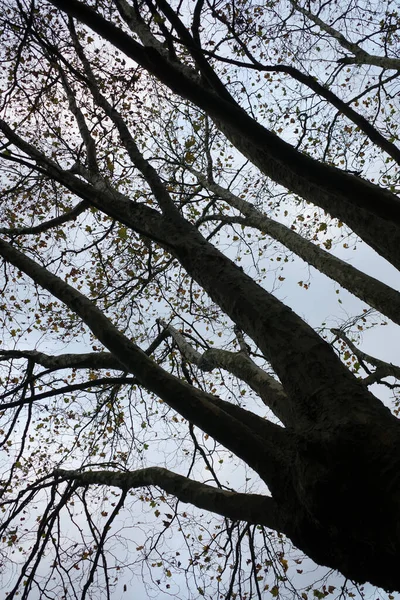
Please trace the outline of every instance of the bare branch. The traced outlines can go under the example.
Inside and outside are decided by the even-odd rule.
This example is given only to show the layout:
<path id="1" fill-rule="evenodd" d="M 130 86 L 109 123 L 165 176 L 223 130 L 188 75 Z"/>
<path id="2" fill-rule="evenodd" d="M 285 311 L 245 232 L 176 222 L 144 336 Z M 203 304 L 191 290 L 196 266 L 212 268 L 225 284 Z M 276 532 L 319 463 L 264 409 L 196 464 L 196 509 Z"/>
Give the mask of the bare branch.
<path id="1" fill-rule="evenodd" d="M 82 391 L 86 389 L 92 389 L 97 387 L 123 385 L 140 385 L 139 381 L 135 378 L 123 377 L 108 377 L 104 378 L 99 378 L 75 384 L 71 384 L 58 388 L 53 389 L 46 392 L 38 393 L 31 396 L 23 396 L 22 398 L 13 401 L 0 403 L 0 409 L 1 411 L 30 404 L 54 397 L 60 396 L 78 391 Z"/>
<path id="2" fill-rule="evenodd" d="M 61 469 L 54 472 L 56 479 L 72 481 L 78 486 L 95 485 L 103 485 L 117 487 L 125 491 L 151 485 L 159 487 L 167 493 L 175 496 L 182 502 L 193 504 L 199 508 L 211 511 L 224 516 L 233 520 L 241 520 L 266 526 L 277 531 L 282 531 L 283 523 L 278 506 L 271 497 L 252 494 L 230 492 L 195 481 L 160 467 L 151 467 L 139 470 L 123 472 L 107 471 L 70 471 Z"/>
<path id="3" fill-rule="evenodd" d="M 359 44 L 352 42 L 346 38 L 343 34 L 333 27 L 324 22 L 324 21 L 310 11 L 300 6 L 296 0 L 290 0 L 291 3 L 296 10 L 308 18 L 317 25 L 324 31 L 336 39 L 341 46 L 352 53 L 353 57 L 345 57 L 339 60 L 342 64 L 366 64 L 373 65 L 388 69 L 400 70 L 400 58 L 373 56 L 360 47 Z"/>
<path id="4" fill-rule="evenodd" d="M 27 358 L 44 367 L 51 370 L 67 369 L 72 368 L 107 369 L 124 370 L 125 367 L 110 353 L 100 352 L 77 354 L 50 355 L 36 350 L 6 350 L 2 349 L 0 352 L 0 360 L 17 359 L 22 359 Z"/>
<path id="5" fill-rule="evenodd" d="M 284 424 L 290 421 L 290 410 L 287 396 L 281 384 L 275 379 L 269 375 L 254 363 L 251 358 L 242 352 L 235 353 L 215 348 L 208 349 L 202 354 L 193 348 L 182 335 L 171 325 L 166 324 L 162 319 L 158 319 L 160 323 L 173 338 L 177 344 L 184 357 L 190 362 L 197 365 L 201 369 L 205 371 L 210 371 L 216 368 L 223 368 L 248 384 L 260 397 L 264 402 Z"/>
<path id="6" fill-rule="evenodd" d="M 393 377 L 400 380 L 400 367 L 391 363 L 388 363 L 366 353 L 358 348 L 341 329 L 333 328 L 330 331 L 335 334 L 337 338 L 342 339 L 347 345 L 360 362 L 366 362 L 376 367 L 376 371 L 363 380 L 365 384 L 370 385 L 383 378 L 388 377 Z"/>
<path id="7" fill-rule="evenodd" d="M 7 228 L 0 228 L 0 234 L 9 235 L 7 236 L 26 235 L 37 234 L 45 232 L 53 228 L 59 227 L 61 225 L 74 219 L 84 212 L 90 206 L 88 202 L 82 201 L 77 204 L 74 208 L 59 216 L 31 227 Z"/>

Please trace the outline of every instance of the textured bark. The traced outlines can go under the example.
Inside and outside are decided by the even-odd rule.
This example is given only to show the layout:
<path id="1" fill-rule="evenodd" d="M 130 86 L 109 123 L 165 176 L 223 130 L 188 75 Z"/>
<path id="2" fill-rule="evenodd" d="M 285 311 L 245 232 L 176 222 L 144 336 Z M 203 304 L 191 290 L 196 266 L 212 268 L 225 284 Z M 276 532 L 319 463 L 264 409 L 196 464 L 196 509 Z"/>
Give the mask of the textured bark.
<path id="1" fill-rule="evenodd" d="M 203 483 L 200 483 L 160 467 L 151 467 L 131 472 L 93 471 L 77 471 L 59 470 L 55 472 L 55 476 L 62 479 L 75 481 L 79 486 L 84 486 L 96 484 L 119 488 L 125 490 L 146 486 L 154 485 L 159 487 L 168 493 L 176 496 L 183 502 L 190 503 L 200 508 L 215 512 L 233 520 L 245 520 L 251 523 L 261 524 L 281 532 L 282 525 L 279 508 L 271 497 L 253 494 L 236 493 L 216 488 Z"/>
<path id="2" fill-rule="evenodd" d="M 297 503 L 287 505 L 288 515 L 290 510 L 294 511 L 295 517 L 285 530 L 294 543 L 305 550 L 316 562 L 329 565 L 339 570 L 346 576 L 357 581 L 369 581 L 388 590 L 398 590 L 400 586 L 400 575 L 397 567 L 400 548 L 400 530 L 398 516 L 400 505 L 400 446 L 399 425 L 396 419 L 382 417 L 363 425 L 354 424 L 334 430 L 322 440 L 310 435 L 299 441 L 296 468 L 299 477 L 295 485 Z"/>
<path id="3" fill-rule="evenodd" d="M 111 353 L 99 352 L 75 354 L 50 355 L 35 350 L 25 351 L 0 350 L 0 357 L 19 359 L 28 359 L 50 370 L 68 369 L 72 368 L 107 369 L 123 370 L 123 366 Z"/>

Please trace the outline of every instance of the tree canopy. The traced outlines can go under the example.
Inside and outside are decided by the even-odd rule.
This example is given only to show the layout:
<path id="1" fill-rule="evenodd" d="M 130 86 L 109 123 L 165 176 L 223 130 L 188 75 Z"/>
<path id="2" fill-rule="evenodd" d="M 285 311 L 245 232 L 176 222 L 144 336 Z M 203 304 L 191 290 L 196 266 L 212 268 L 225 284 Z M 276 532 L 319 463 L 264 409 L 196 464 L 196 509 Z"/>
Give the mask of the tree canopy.
<path id="1" fill-rule="evenodd" d="M 347 250 L 360 245 L 382 265 L 400 266 L 399 136 L 400 12 L 392 0 L 268 0 L 172 0 L 5 0 L 0 11 L 2 76 L 0 134 L 1 194 L 2 322 L 0 419 L 1 483 L 0 562 L 7 598 L 117 598 L 132 585 L 132 572 L 167 596 L 242 599 L 273 597 L 323 598 L 365 593 L 366 581 L 391 593 L 400 590 L 398 559 L 400 552 L 400 431 L 397 394 L 400 368 L 362 350 L 360 331 L 384 323 L 400 324 L 400 291 L 352 264 Z M 305 320 L 286 303 L 285 290 L 297 288 L 305 298 L 316 271 L 334 281 L 339 302 L 342 289 L 359 299 L 362 310 L 335 325 Z M 300 576 L 312 561 L 344 576 L 342 588 L 326 574 L 317 582 Z M 298 258 L 311 267 L 308 275 L 295 278 Z"/>

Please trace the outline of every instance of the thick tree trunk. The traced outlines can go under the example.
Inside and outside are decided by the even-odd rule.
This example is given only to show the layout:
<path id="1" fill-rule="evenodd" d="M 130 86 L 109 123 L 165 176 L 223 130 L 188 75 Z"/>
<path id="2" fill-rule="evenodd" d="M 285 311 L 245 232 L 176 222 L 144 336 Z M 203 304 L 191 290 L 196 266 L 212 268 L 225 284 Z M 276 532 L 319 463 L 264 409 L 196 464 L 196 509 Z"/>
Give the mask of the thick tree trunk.
<path id="1" fill-rule="evenodd" d="M 389 415 L 382 415 L 377 419 L 371 416 L 369 423 L 360 424 L 352 423 L 345 426 L 325 430 L 323 436 L 319 436 L 312 431 L 299 435 L 294 469 L 293 492 L 278 500 L 285 506 L 286 515 L 291 515 L 284 530 L 294 543 L 318 563 L 333 567 L 349 578 L 359 582 L 367 581 L 389 590 L 400 590 L 400 575 L 398 567 L 398 560 L 400 553 L 400 526 L 398 517 L 400 509 L 400 430 L 398 421 Z"/>

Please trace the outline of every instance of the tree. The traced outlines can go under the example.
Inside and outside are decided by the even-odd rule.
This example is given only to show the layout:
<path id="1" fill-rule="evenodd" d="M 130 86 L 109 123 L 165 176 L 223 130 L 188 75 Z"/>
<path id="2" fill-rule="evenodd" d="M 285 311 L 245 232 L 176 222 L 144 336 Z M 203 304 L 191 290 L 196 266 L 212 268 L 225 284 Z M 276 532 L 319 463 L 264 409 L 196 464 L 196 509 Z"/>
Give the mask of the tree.
<path id="1" fill-rule="evenodd" d="M 399 159 L 395 93 L 398 77 L 399 14 L 387 3 L 306 3 L 277 0 L 264 4 L 197 1 L 194 6 L 160 0 L 99 2 L 65 0 L 33 3 L 9 0 L 2 10 L 4 77 L 2 81 L 2 218 L 0 253 L 4 261 L 3 310 L 4 339 L 1 413 L 4 456 L 2 537 L 6 552 L 21 554 L 23 563 L 7 598 L 27 597 L 36 587 L 43 597 L 68 596 L 73 585 L 86 597 L 102 565 L 106 590 L 112 585 L 105 543 L 110 530 L 132 497 L 154 508 L 171 497 L 223 516 L 227 523 L 246 522 L 238 537 L 271 530 L 285 536 L 317 563 L 338 570 L 348 579 L 400 591 L 398 571 L 400 483 L 398 479 L 400 430 L 398 419 L 367 387 L 399 370 L 361 352 L 343 328 L 335 330 L 332 344 L 268 290 L 266 269 L 259 265 L 267 240 L 273 239 L 399 325 L 400 293 L 330 253 L 336 239 L 350 230 L 396 268 L 400 267 L 400 204 L 396 195 Z M 164 424 L 163 435 L 173 440 L 185 461 L 187 430 L 195 448 L 185 476 L 165 466 L 178 464 L 170 454 L 162 467 L 145 463 L 150 439 L 143 437 L 157 418 Z M 222 463 L 226 452 L 254 471 L 264 484 L 257 492 L 228 489 L 221 483 L 215 457 Z M 262 595 L 260 568 L 250 543 L 251 578 L 258 598 Z M 115 497 L 110 509 L 96 513 L 99 486 Z M 82 539 L 66 546 L 64 524 L 75 525 Z M 205 461 L 212 485 L 196 469 L 197 459 Z M 284 552 L 277 555 L 283 583 L 288 567 Z M 163 527 L 183 518 L 176 504 Z M 39 343 L 41 335 L 52 350 L 45 352 L 25 345 Z M 276 246 L 277 269 L 289 257 Z M 225 597 L 233 597 L 237 563 Z M 256 256 L 252 266 L 245 262 L 246 248 Z M 26 525 L 39 505 L 35 527 Z M 342 360 L 333 344 L 339 342 L 345 348 Z M 81 507 L 83 519 L 74 513 L 75 502 Z M 242 407 L 247 396 L 251 401 L 252 411 Z M 159 453 L 172 451 L 156 442 Z M 262 403 L 272 411 L 264 418 Z M 209 594 L 199 585 L 195 593 Z"/>

